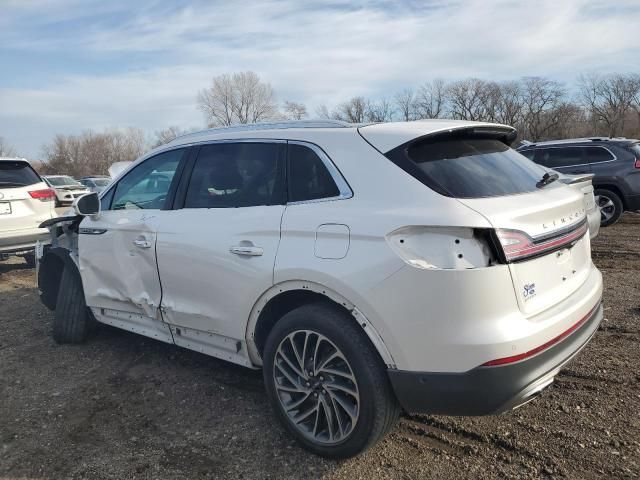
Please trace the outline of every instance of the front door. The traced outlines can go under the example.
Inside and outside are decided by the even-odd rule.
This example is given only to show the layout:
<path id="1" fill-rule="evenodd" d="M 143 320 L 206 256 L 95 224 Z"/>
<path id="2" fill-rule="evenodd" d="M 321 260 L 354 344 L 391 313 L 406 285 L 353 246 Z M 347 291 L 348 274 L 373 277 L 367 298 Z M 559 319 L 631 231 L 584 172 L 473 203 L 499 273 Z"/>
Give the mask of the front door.
<path id="1" fill-rule="evenodd" d="M 163 210 L 175 174 L 186 149 L 177 149 L 154 156 L 142 162 L 124 176 L 101 200 L 103 210 L 97 219 L 85 218 L 80 225 L 78 241 L 79 265 L 87 304 L 100 321 L 166 341 L 172 341 L 167 326 L 162 324 L 159 309 L 161 298 L 161 287 L 156 264 L 156 241 L 158 224 L 163 214 L 168 213 Z"/>
<path id="2" fill-rule="evenodd" d="M 183 180 L 186 191 L 174 209 L 161 218 L 158 228 L 157 250 L 159 271 L 163 289 L 162 308 L 165 320 L 172 325 L 176 343 L 233 361 L 240 361 L 247 320 L 256 299 L 273 284 L 273 270 L 280 239 L 280 225 L 284 209 L 284 157 L 287 144 L 283 142 L 256 141 L 213 143 L 200 147 L 190 177 Z"/>

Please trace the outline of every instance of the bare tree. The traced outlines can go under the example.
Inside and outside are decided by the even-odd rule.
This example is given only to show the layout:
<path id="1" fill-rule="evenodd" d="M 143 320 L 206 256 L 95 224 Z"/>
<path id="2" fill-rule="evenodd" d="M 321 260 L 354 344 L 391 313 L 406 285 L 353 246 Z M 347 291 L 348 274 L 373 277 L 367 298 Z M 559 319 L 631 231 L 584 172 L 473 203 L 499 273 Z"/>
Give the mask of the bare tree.
<path id="1" fill-rule="evenodd" d="M 6 142 L 4 138 L 0 136 L 0 157 L 4 156 L 5 157 L 15 157 L 17 154 L 15 149 L 10 145 Z"/>
<path id="2" fill-rule="evenodd" d="M 494 113 L 494 121 L 505 124 L 514 126 L 522 124 L 524 104 L 523 106 L 522 89 L 519 81 L 510 81 L 497 84 L 497 92 L 498 96 Z"/>
<path id="3" fill-rule="evenodd" d="M 152 148 L 160 146 L 170 142 L 179 136 L 188 133 L 176 126 L 171 126 L 167 128 L 156 132 L 155 133 L 155 139 L 152 143 Z"/>
<path id="4" fill-rule="evenodd" d="M 360 95 L 349 100 L 340 104 L 332 114 L 333 118 L 353 123 L 364 123 L 367 119 L 367 113 L 369 109 L 369 101 Z"/>
<path id="5" fill-rule="evenodd" d="M 323 104 L 317 107 L 315 111 L 317 117 L 323 119 L 331 119 L 332 117 L 327 106 Z"/>
<path id="6" fill-rule="evenodd" d="M 283 110 L 285 118 L 292 120 L 300 120 L 307 117 L 307 110 L 304 104 L 291 101 L 285 101 Z"/>
<path id="7" fill-rule="evenodd" d="M 382 98 L 378 100 L 371 102 L 367 100 L 367 106 L 365 112 L 365 117 L 366 121 L 373 122 L 387 122 L 393 120 L 393 109 L 391 104 L 386 98 Z"/>
<path id="8" fill-rule="evenodd" d="M 205 114 L 208 124 L 212 126 L 219 125 L 225 126 L 237 123 L 244 124 L 262 121 L 277 117 L 278 113 L 274 92 L 270 84 L 262 82 L 255 72 L 248 71 L 230 74 L 224 74 L 213 78 L 211 86 L 200 91 L 197 97 L 198 108 Z"/>
<path id="9" fill-rule="evenodd" d="M 416 96 L 414 91 L 410 88 L 406 88 L 396 94 L 394 98 L 395 105 L 400 115 L 400 118 L 404 121 L 410 121 L 416 119 Z"/>
<path id="10" fill-rule="evenodd" d="M 117 130 L 111 130 L 99 133 L 89 130 L 77 135 L 56 135 L 51 143 L 44 146 L 43 173 L 65 174 L 75 176 L 99 174 L 107 174 L 110 165 L 119 161 L 130 161 L 135 159 L 143 153 L 146 147 L 144 132 L 135 128 Z"/>
<path id="11" fill-rule="evenodd" d="M 564 104 L 565 91 L 564 87 L 559 83 L 551 80 L 539 77 L 525 77 L 521 81 L 523 108 L 523 134 L 528 140 L 537 141 L 549 137 L 556 128 L 563 117 L 562 118 L 560 107 Z"/>
<path id="12" fill-rule="evenodd" d="M 492 116 L 492 111 L 491 94 L 493 87 L 488 82 L 475 78 L 468 79 L 457 81 L 449 85 L 446 91 L 451 111 L 452 116 L 457 119 L 469 120 L 474 121 L 490 120 Z"/>
<path id="13" fill-rule="evenodd" d="M 447 87 L 445 82 L 441 79 L 437 79 L 432 81 L 424 83 L 419 89 L 415 101 L 415 107 L 414 118 L 426 118 L 428 119 L 439 118 L 444 115 L 446 106 L 447 95 Z"/>
<path id="14" fill-rule="evenodd" d="M 627 115 L 632 109 L 640 93 L 640 74 L 622 74 L 616 73 L 608 75 L 593 74 L 580 76 L 578 82 L 582 104 L 588 109 L 592 116 L 596 126 L 600 123 L 604 125 L 607 135 L 614 137 L 623 132 Z"/>

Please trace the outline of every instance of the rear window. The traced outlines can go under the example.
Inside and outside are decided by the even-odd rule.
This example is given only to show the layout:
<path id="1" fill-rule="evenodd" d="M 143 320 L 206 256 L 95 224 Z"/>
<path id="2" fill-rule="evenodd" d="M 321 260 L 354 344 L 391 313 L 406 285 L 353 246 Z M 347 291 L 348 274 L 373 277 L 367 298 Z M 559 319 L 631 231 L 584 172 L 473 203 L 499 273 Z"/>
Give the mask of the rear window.
<path id="1" fill-rule="evenodd" d="M 546 172 L 537 165 L 500 141 L 493 139 L 475 139 L 455 138 L 457 139 L 424 141 L 412 146 L 408 150 L 408 157 L 424 175 L 428 186 L 445 195 L 461 198 L 477 198 L 518 194 L 536 190 L 536 184 Z"/>
<path id="2" fill-rule="evenodd" d="M 0 188 L 7 188 L 27 186 L 41 182 L 40 178 L 38 175 L 28 163 L 19 161 L 0 161 Z"/>

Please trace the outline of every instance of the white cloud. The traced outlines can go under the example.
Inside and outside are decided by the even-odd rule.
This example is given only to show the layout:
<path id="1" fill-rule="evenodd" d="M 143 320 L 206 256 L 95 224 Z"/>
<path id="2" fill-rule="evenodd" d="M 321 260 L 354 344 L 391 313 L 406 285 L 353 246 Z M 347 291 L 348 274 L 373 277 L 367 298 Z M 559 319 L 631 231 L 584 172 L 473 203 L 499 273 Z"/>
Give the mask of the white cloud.
<path id="1" fill-rule="evenodd" d="M 67 0 L 53 4 L 37 1 L 13 2 L 3 7 L 4 20 L 0 20 L 0 42 L 5 49 L 25 55 L 46 50 L 53 57 L 71 51 L 117 66 L 120 57 L 124 66 L 106 75 L 88 74 L 78 65 L 71 65 L 73 73 L 54 78 L 45 69 L 38 88 L 4 88 L 0 77 L 0 133 L 28 155 L 38 154 L 41 145 L 57 132 L 76 132 L 86 128 L 134 125 L 151 132 L 172 124 L 188 127 L 203 122 L 194 102 L 196 94 L 214 74 L 253 69 L 274 86 L 280 98 L 306 102 L 312 108 L 321 103 L 332 104 L 355 94 L 391 97 L 394 91 L 435 77 L 456 78 L 471 76 L 495 79 L 516 78 L 525 75 L 542 75 L 571 82 L 579 72 L 595 70 L 609 71 L 638 69 L 636 25 L 640 25 L 640 6 L 632 0 L 617 1 L 614 8 L 605 0 L 579 0 L 524 2 L 473 0 L 431 3 L 359 2 L 320 4 L 290 0 L 261 2 L 204 2 L 176 9 L 173 2 L 149 1 L 134 4 L 123 0 L 96 4 Z"/>

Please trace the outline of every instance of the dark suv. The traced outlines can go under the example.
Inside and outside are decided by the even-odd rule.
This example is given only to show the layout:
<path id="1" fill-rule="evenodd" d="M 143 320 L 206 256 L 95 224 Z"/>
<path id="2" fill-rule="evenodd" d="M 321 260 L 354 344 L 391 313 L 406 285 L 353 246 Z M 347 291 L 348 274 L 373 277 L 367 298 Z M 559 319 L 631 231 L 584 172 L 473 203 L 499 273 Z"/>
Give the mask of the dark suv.
<path id="1" fill-rule="evenodd" d="M 517 150 L 530 159 L 539 164 L 565 174 L 581 174 L 594 173 L 593 184 L 601 211 L 601 226 L 608 226 L 616 222 L 625 210 L 640 210 L 640 141 L 626 138 L 598 138 L 571 139 L 532 143 L 524 142 Z"/>

